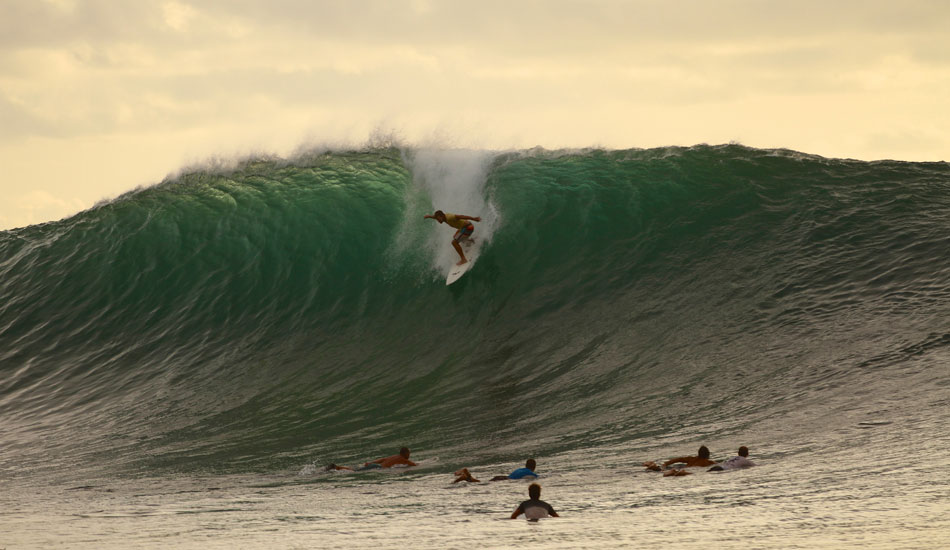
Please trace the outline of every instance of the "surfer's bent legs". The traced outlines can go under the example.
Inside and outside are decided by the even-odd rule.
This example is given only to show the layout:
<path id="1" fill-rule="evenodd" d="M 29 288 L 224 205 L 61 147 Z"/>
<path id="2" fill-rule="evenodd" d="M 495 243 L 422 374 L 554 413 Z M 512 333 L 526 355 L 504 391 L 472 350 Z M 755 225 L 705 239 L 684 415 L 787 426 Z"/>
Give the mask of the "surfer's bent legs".
<path id="1" fill-rule="evenodd" d="M 456 265 L 461 265 L 467 263 L 467 259 L 462 249 L 460 242 L 463 239 L 469 238 L 472 234 L 474 230 L 474 224 L 470 224 L 456 232 L 453 238 L 452 244 L 459 255 L 461 259 Z"/>

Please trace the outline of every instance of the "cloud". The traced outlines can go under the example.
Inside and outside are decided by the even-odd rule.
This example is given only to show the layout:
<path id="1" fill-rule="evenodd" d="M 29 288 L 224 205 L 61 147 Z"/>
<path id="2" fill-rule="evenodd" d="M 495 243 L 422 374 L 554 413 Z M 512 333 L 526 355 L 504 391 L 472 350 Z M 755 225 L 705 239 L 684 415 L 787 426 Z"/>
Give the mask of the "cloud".
<path id="1" fill-rule="evenodd" d="M 482 2 L 406 0 L 319 1 L 311 0 L 4 0 L 0 26 L 0 158 L 18 162 L 19 185 L 66 194 L 49 182 L 56 176 L 80 174 L 84 185 L 103 185 L 109 195 L 123 183 L 132 188 L 164 162 L 170 172 L 181 159 L 245 148 L 287 150 L 295 139 L 338 142 L 384 123 L 411 140 L 456 130 L 466 145 L 503 148 L 523 145 L 639 147 L 741 139 L 751 146 L 792 147 L 827 156 L 919 155 L 915 158 L 950 157 L 950 121 L 945 98 L 950 97 L 950 3 L 912 0 L 908 3 L 805 0 L 791 4 L 743 0 L 665 2 L 658 0 L 486 0 Z M 90 161 L 83 167 L 67 166 L 61 153 L 81 150 Z M 898 146 L 902 135 L 925 149 Z M 147 154 L 129 154 L 147 143 Z M 914 135 L 939 136 L 923 143 Z"/>
<path id="2" fill-rule="evenodd" d="M 190 22 L 195 18 L 197 11 L 189 5 L 175 1 L 168 1 L 162 6 L 165 23 L 174 30 L 181 32 L 186 30 Z"/>

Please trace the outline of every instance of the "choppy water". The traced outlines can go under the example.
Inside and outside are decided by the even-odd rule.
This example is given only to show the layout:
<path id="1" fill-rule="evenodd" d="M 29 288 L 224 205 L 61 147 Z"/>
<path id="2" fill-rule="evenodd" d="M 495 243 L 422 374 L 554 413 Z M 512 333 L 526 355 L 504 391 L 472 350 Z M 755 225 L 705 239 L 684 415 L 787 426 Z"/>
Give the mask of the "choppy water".
<path id="1" fill-rule="evenodd" d="M 258 158 L 233 167 L 196 170 L 58 222 L 0 233 L 0 547 L 405 547 L 504 547 L 942 548 L 950 544 L 947 515 L 950 382 L 950 167 L 945 163 L 857 162 L 731 145 L 632 151 L 492 152 L 381 149 L 308 155 L 291 161 Z M 451 472 L 464 465 L 483 477 L 508 472 L 529 457 L 538 458 L 544 494 L 564 517 L 535 523 L 502 521 L 527 494 L 525 482 L 453 486 Z M 748 471 L 669 478 L 641 471 L 640 462 L 692 453 L 703 443 L 721 460 L 747 444 L 758 467 Z M 475 235 L 485 243 L 475 267 L 451 288 L 442 281 L 453 260 L 449 229 L 421 216 L 436 209 L 482 216 Z M 352 464 L 394 452 L 406 444 L 422 466 L 403 472 L 326 474 L 318 467 L 330 461 Z"/>

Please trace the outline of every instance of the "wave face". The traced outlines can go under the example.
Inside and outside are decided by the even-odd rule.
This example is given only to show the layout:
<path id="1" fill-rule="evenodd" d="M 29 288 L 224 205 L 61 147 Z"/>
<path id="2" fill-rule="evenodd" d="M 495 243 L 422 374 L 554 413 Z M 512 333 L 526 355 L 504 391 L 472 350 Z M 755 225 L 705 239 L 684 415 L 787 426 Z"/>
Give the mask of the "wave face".
<path id="1" fill-rule="evenodd" d="M 884 409 L 923 407 L 945 402 L 950 341 L 950 167 L 945 163 L 857 162 L 731 145 L 624 151 L 527 151 L 504 153 L 383 149 L 317 154 L 288 161 L 257 159 L 235 167 L 193 171 L 61 221 L 0 233 L 0 435 L 5 443 L 0 468 L 21 471 L 69 467 L 113 472 L 207 470 L 244 471 L 294 465 L 311 459 L 358 460 L 406 444 L 430 454 L 483 460 L 585 449 L 618 449 L 633 441 L 721 435 L 756 429 L 766 437 L 831 430 L 842 415 L 872 419 Z M 474 235 L 483 241 L 482 255 L 464 279 L 447 288 L 442 280 L 453 260 L 449 228 L 421 217 L 436 208 L 483 217 Z"/>

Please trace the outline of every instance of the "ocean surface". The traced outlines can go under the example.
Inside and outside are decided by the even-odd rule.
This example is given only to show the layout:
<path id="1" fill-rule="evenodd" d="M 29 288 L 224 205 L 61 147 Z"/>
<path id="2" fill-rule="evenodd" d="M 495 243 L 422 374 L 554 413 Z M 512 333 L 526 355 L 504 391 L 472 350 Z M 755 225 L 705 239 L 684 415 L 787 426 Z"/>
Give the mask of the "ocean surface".
<path id="1" fill-rule="evenodd" d="M 950 547 L 950 171 L 948 163 L 864 162 L 732 145 L 633 150 L 509 151 L 432 150 L 392 147 L 302 154 L 292 159 L 262 157 L 194 168 L 63 220 L 0 232 L 0 549 L 38 548 L 494 548 L 941 549 Z M 465 466 L 483 480 L 521 466 L 528 457 L 537 459 L 543 498 L 563 516 L 534 523 L 506 519 L 527 494 L 527 481 L 453 485 L 453 471 Z M 641 462 L 693 454 L 702 444 L 720 461 L 748 445 L 755 469 L 669 478 L 643 469 Z M 436 209 L 475 216 L 481 256 L 461 281 L 446 287 L 444 277 L 455 260 L 450 228 L 422 217 Z M 366 472 L 325 472 L 326 463 L 354 465 L 394 453 L 405 444 L 418 467 Z"/>

